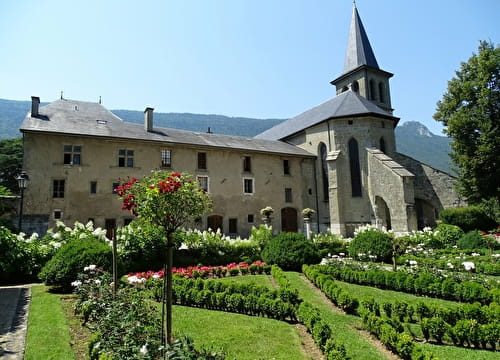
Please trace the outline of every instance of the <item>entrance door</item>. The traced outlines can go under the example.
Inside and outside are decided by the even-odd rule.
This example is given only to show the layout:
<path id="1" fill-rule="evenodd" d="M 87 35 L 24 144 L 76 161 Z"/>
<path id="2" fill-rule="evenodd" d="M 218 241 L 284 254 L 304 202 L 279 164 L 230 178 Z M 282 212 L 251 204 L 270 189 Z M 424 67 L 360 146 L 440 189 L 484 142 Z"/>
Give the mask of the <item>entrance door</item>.
<path id="1" fill-rule="evenodd" d="M 105 221 L 106 237 L 110 240 L 112 240 L 114 238 L 116 226 L 116 219 L 105 219 Z"/>
<path id="2" fill-rule="evenodd" d="M 212 215 L 207 217 L 207 227 L 212 230 L 216 232 L 219 228 L 222 233 L 223 231 L 223 217 L 218 215 Z"/>
<path id="3" fill-rule="evenodd" d="M 281 209 L 281 215 L 282 231 L 285 232 L 296 232 L 298 231 L 297 210 L 293 208 L 287 207 L 289 208 L 285 208 Z"/>

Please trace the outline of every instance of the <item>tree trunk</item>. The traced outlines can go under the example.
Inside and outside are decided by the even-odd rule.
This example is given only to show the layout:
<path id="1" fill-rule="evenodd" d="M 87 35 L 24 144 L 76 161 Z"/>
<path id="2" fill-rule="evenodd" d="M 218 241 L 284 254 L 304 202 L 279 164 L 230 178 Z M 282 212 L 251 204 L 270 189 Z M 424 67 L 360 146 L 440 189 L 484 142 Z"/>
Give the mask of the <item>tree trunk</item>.
<path id="1" fill-rule="evenodd" d="M 172 340 L 172 274 L 173 252 L 173 232 L 169 232 L 167 235 L 167 267 L 165 276 L 166 276 L 166 322 L 166 330 L 165 334 L 166 338 L 166 343 L 171 346 Z"/>

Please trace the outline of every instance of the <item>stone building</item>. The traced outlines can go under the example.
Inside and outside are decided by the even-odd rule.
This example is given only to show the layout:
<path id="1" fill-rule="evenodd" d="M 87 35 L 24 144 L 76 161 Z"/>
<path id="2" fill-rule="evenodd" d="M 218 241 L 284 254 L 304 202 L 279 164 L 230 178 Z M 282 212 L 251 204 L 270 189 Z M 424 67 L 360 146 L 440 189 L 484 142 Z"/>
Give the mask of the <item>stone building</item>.
<path id="1" fill-rule="evenodd" d="M 299 213 L 306 207 L 316 210 L 313 227 L 317 231 L 330 231 L 350 237 L 358 225 L 372 224 L 403 232 L 434 224 L 438 212 L 444 208 L 456 206 L 460 200 L 454 191 L 451 176 L 396 152 L 394 129 L 400 120 L 392 114 L 389 79 L 394 75 L 379 68 L 356 8 L 354 6 L 343 74 L 330 82 L 337 89 L 335 97 L 252 138 L 192 132 L 153 126 L 153 109 L 145 108 L 144 126 L 124 122 L 99 104 L 63 99 L 39 108 L 40 98 L 32 97 L 32 109 L 21 126 L 24 140 L 24 168 L 33 180 L 25 193 L 25 213 L 23 229 L 43 232 L 59 219 L 67 223 L 93 221 L 97 225 L 110 230 L 128 223 L 132 216 L 120 210 L 120 203 L 113 191 L 121 178 L 145 176 L 154 168 L 188 172 L 196 177 L 211 195 L 214 205 L 213 212 L 202 219 L 201 228 L 221 229 L 226 234 L 247 236 L 252 226 L 262 223 L 259 210 L 266 206 L 274 207 L 273 228 L 277 231 L 302 231 L 303 220 Z"/>

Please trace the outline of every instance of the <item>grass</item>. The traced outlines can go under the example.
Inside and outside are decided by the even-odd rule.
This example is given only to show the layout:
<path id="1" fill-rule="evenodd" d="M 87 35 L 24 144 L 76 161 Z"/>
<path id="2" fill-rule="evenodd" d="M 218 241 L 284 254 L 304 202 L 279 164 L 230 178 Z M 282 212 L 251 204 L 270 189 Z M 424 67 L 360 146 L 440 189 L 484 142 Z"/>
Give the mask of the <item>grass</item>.
<path id="1" fill-rule="evenodd" d="M 25 359 L 30 360 L 43 359 L 47 360 L 56 359 L 76 359 L 70 344 L 70 336 L 69 327 L 62 309 L 59 295 L 49 293 L 46 286 L 40 285 L 32 286 L 31 293 L 31 301 L 28 320 L 28 324 L 26 340 Z"/>
<path id="2" fill-rule="evenodd" d="M 249 283 L 254 283 L 261 286 L 265 286 L 270 289 L 274 288 L 272 283 L 271 281 L 271 277 L 267 275 L 249 275 L 247 276 L 234 276 L 217 279 L 217 281 L 226 282 Z"/>
<path id="3" fill-rule="evenodd" d="M 301 352 L 301 340 L 297 331 L 294 326 L 287 323 L 271 319 L 217 311 L 180 306 L 173 306 L 173 325 L 174 335 L 184 334 L 192 338 L 197 347 L 211 348 L 216 351 L 223 349 L 227 355 L 227 359 L 250 360 L 261 359 L 292 360 L 307 359 L 306 355 Z"/>
<path id="4" fill-rule="evenodd" d="M 396 300 L 402 300 L 414 305 L 424 300 L 427 305 L 437 305 L 449 308 L 456 308 L 460 303 L 458 302 L 434 298 L 413 295 L 407 293 L 389 290 L 384 290 L 377 288 L 368 286 L 352 284 L 336 280 L 334 281 L 348 292 L 355 295 L 360 299 L 362 299 L 370 296 L 374 297 L 379 304 L 386 302 L 393 302 Z"/>
<path id="5" fill-rule="evenodd" d="M 370 360 L 387 359 L 380 351 L 370 344 L 368 340 L 362 337 L 357 329 L 362 328 L 362 324 L 361 319 L 355 316 L 337 313 L 333 312 L 325 301 L 313 291 L 309 287 L 300 274 L 295 272 L 287 272 L 286 274 L 293 287 L 297 288 L 302 299 L 318 307 L 322 312 L 323 320 L 327 321 L 331 327 L 336 338 L 345 345 L 348 354 L 350 358 L 358 360 Z"/>

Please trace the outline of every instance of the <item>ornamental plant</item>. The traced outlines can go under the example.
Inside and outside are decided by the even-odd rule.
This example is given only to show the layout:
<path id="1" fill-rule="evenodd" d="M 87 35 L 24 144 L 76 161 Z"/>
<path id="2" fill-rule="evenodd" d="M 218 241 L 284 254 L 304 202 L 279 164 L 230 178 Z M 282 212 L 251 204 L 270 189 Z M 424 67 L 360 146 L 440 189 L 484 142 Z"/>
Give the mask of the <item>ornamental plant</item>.
<path id="1" fill-rule="evenodd" d="M 130 178 L 117 187 L 116 192 L 122 200 L 122 209 L 129 211 L 140 219 L 162 228 L 166 235 L 167 241 L 167 270 L 165 287 L 166 291 L 166 304 L 165 318 L 166 329 L 165 334 L 167 343 L 171 345 L 172 337 L 171 319 L 172 309 L 172 265 L 173 259 L 174 231 L 195 221 L 211 208 L 211 200 L 198 182 L 193 180 L 192 176 L 186 173 L 155 171 L 149 176 L 145 176 L 140 182 L 137 178 Z"/>

